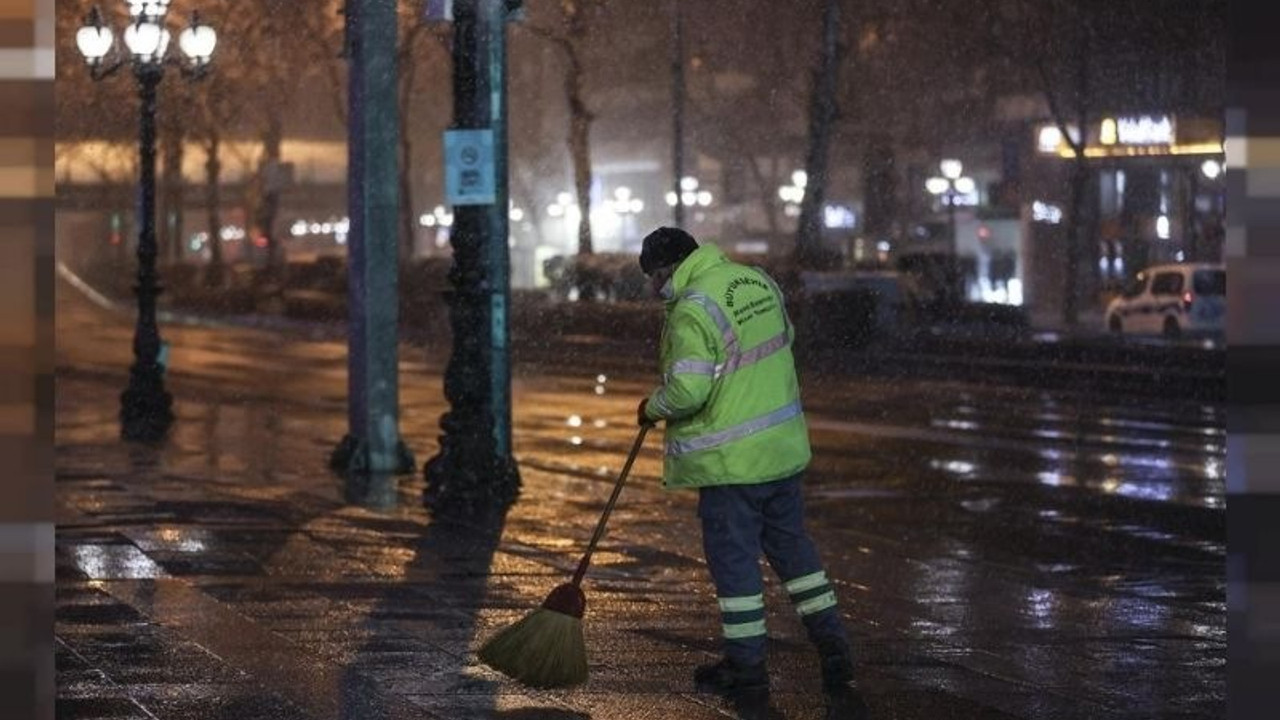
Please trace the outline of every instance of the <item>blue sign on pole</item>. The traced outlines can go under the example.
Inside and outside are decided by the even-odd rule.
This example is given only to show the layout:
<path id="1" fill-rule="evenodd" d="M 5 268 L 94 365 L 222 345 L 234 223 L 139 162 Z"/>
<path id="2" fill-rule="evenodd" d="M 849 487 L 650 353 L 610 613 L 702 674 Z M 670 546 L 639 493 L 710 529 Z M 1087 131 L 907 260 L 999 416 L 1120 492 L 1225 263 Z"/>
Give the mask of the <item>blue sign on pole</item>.
<path id="1" fill-rule="evenodd" d="M 426 0 L 423 4 L 423 9 L 422 18 L 427 22 L 453 22 L 453 0 Z"/>
<path id="2" fill-rule="evenodd" d="M 473 129 L 469 130 L 447 130 L 444 135 L 444 147 L 446 186 L 446 202 L 450 205 L 482 205 L 496 203 L 496 193 L 493 133 L 491 129 Z"/>

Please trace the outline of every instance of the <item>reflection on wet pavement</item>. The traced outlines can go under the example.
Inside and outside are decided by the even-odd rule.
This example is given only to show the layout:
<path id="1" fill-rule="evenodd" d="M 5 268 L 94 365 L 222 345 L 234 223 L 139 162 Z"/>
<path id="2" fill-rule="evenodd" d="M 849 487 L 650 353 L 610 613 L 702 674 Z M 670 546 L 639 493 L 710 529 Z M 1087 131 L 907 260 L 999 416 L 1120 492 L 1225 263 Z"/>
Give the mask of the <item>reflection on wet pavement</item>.
<path id="1" fill-rule="evenodd" d="M 661 448 L 656 439 L 642 452 L 587 582 L 591 681 L 578 691 L 538 692 L 517 687 L 476 663 L 474 650 L 490 633 L 524 614 L 571 572 L 633 437 L 635 399 L 648 389 L 648 378 L 591 371 L 517 372 L 515 443 L 525 485 L 501 528 L 430 520 L 421 506 L 422 476 L 336 478 L 326 470 L 328 452 L 345 431 L 342 355 L 326 343 L 242 341 L 247 332 L 176 327 L 169 335 L 185 365 L 171 382 L 178 419 L 168 443 L 152 449 L 120 444 L 114 417 L 123 369 L 98 348 L 128 335 L 105 322 L 59 346 L 58 423 L 57 656 L 60 718 L 549 718 L 882 717 L 927 718 L 1219 716 L 1226 697 L 1222 408 L 1173 401 L 1157 403 L 940 383 L 805 379 L 816 458 L 808 479 L 809 515 L 857 644 L 859 693 L 842 701 L 819 693 L 817 661 L 775 581 L 768 586 L 772 692 L 762 705 L 693 693 L 691 670 L 714 654 L 719 630 L 712 590 L 703 570 L 693 495 L 660 490 Z M 404 438 L 421 460 L 434 454 L 443 399 L 431 368 L 408 357 L 402 385 Z"/>

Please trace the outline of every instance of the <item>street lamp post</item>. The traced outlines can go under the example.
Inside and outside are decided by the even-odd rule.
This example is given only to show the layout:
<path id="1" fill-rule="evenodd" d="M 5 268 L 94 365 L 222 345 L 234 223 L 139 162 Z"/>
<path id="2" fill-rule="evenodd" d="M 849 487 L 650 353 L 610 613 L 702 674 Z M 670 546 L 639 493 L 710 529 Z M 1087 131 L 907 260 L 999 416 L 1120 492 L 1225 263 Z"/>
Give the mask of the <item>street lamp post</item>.
<path id="1" fill-rule="evenodd" d="M 778 196 L 785 202 L 784 213 L 789 217 L 798 217 L 800 213 L 800 206 L 805 196 L 807 185 L 807 174 L 803 169 L 792 172 L 791 179 L 791 184 L 779 187 Z"/>
<path id="2" fill-rule="evenodd" d="M 1202 176 L 1212 187 L 1223 171 L 1222 163 L 1216 158 L 1208 158 L 1197 168 L 1190 169 L 1189 178 L 1189 188 L 1188 229 L 1187 233 L 1190 255 L 1187 259 L 1191 261 L 1204 261 L 1208 250 L 1201 231 L 1201 224 L 1198 219 L 1198 200 L 1201 189 Z M 1216 210 L 1216 202 L 1210 207 Z"/>
<path id="3" fill-rule="evenodd" d="M 606 206 L 621 218 L 620 244 L 624 245 L 632 240 L 635 234 L 634 217 L 644 210 L 644 201 L 632 195 L 630 188 L 623 186 L 618 186 L 615 190 L 613 199 L 606 201 Z"/>
<path id="4" fill-rule="evenodd" d="M 673 35 L 672 58 L 673 158 L 672 195 L 677 197 L 683 192 L 684 174 L 684 110 L 685 92 L 684 61 L 683 0 L 673 0 L 672 29 Z M 669 202 L 673 209 L 673 222 L 676 227 L 683 228 L 685 217 L 684 208 L 687 203 Z"/>
<path id="5" fill-rule="evenodd" d="M 156 269 L 155 207 L 156 105 L 157 89 L 167 63 L 177 63 L 186 77 L 197 78 L 206 73 L 217 39 L 215 31 L 193 12 L 190 25 L 179 35 L 179 47 L 188 60 L 184 63 L 167 55 L 170 35 L 164 20 L 171 0 L 128 0 L 130 22 L 123 32 L 125 50 L 116 49 L 115 32 L 105 24 L 99 8 L 94 6 L 76 36 L 77 47 L 85 59 L 94 81 L 110 76 L 128 61 L 137 82 L 140 101 L 137 274 L 137 319 L 133 344 L 134 358 L 128 386 L 121 396 L 121 435 L 130 440 L 153 441 L 163 437 L 172 423 L 172 398 L 163 386 L 164 361 L 156 317 L 156 298 L 162 291 Z"/>
<path id="6" fill-rule="evenodd" d="M 680 179 L 679 186 L 679 192 L 673 191 L 668 191 L 665 198 L 668 205 L 674 207 L 709 207 L 714 199 L 710 191 L 703 189 L 699 189 L 700 185 L 699 181 L 693 176 L 685 176 Z"/>
<path id="7" fill-rule="evenodd" d="M 512 0 L 470 0 L 454 3 L 453 74 L 455 129 L 490 132 L 493 199 L 481 204 L 456 204 L 450 239 L 454 254 L 449 276 L 452 288 L 447 297 L 454 343 L 443 381 L 449 410 L 441 419 L 440 450 L 426 463 L 424 503 L 438 516 L 485 518 L 510 506 L 519 494 L 520 478 L 512 447 L 512 414 L 508 314 L 510 291 L 509 225 L 507 149 L 506 20 L 521 4 Z"/>
<path id="8" fill-rule="evenodd" d="M 962 175 L 963 169 L 961 161 L 953 159 L 947 159 L 940 162 L 941 176 L 930 177 L 926 182 L 926 189 L 932 194 L 944 199 L 948 210 L 949 232 L 952 251 L 956 250 L 957 235 L 955 213 L 956 197 L 971 194 L 977 188 L 973 179 Z"/>

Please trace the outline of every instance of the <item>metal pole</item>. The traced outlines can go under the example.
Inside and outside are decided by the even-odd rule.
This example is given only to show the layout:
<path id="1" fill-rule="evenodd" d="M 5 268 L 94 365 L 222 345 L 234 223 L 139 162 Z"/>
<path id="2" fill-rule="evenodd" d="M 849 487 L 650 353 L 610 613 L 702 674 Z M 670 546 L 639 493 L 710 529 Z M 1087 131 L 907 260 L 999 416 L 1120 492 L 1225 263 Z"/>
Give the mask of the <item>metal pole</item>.
<path id="1" fill-rule="evenodd" d="M 1189 200 L 1185 234 L 1187 238 L 1188 253 L 1186 257 L 1187 261 L 1196 262 L 1201 260 L 1198 214 L 1196 203 L 1199 187 L 1198 177 L 1201 170 L 1193 165 L 1190 169 L 1188 188 Z"/>
<path id="2" fill-rule="evenodd" d="M 447 294 L 454 347 L 445 374 L 445 394 L 451 408 L 441 419 L 440 452 L 423 467 L 427 483 L 423 502 L 437 515 L 483 517 L 507 508 L 519 494 L 520 478 L 511 447 L 511 404 L 507 314 L 509 291 L 505 20 L 506 0 L 458 0 L 454 7 L 454 129 L 492 129 L 496 192 L 492 205 L 455 205 L 451 241 L 454 253 L 449 276 L 452 288 Z"/>
<path id="3" fill-rule="evenodd" d="M 330 456 L 331 468 L 353 474 L 412 472 L 415 463 L 398 431 L 398 202 L 398 148 L 397 78 L 394 45 L 386 39 L 396 37 L 396 0 L 350 0 L 347 5 L 349 63 L 348 198 L 350 223 L 348 249 L 349 310 L 348 401 L 349 432 Z"/>
<path id="4" fill-rule="evenodd" d="M 674 38 L 672 58 L 673 128 L 673 189 L 675 193 L 675 201 L 673 211 L 673 222 L 676 227 L 684 227 L 684 208 L 681 182 L 683 175 L 683 119 L 685 88 L 684 71 L 684 53 L 682 0 L 673 0 L 673 34 Z"/>
<path id="5" fill-rule="evenodd" d="M 953 182 L 946 195 L 948 208 L 949 228 L 952 252 L 957 253 L 958 251 L 955 206 L 956 189 Z"/>
<path id="6" fill-rule="evenodd" d="M 488 207 L 490 228 L 487 257 L 490 279 L 488 288 L 490 305 L 490 354 L 491 358 L 490 387 L 495 455 L 500 465 L 508 465 L 518 486 L 512 454 L 512 414 L 508 314 L 510 291 L 508 144 L 506 21 L 508 12 L 506 0 L 486 0 L 481 25 L 487 37 L 490 106 L 488 119 L 494 135 L 495 203 Z"/>
<path id="7" fill-rule="evenodd" d="M 161 439 L 165 435 L 173 420 L 171 395 L 164 388 L 163 378 L 164 368 L 160 355 L 162 345 L 156 320 L 156 298 L 162 292 L 156 269 L 155 197 L 156 193 L 155 165 L 156 151 L 156 105 L 157 87 L 164 70 L 157 64 L 140 64 L 135 67 L 135 76 L 138 82 L 140 103 L 139 161 L 140 175 L 137 203 L 138 245 L 137 249 L 138 269 L 135 291 L 138 309 L 133 345 L 134 359 L 127 388 L 122 394 L 120 414 L 122 436 L 128 440 L 153 441 Z"/>

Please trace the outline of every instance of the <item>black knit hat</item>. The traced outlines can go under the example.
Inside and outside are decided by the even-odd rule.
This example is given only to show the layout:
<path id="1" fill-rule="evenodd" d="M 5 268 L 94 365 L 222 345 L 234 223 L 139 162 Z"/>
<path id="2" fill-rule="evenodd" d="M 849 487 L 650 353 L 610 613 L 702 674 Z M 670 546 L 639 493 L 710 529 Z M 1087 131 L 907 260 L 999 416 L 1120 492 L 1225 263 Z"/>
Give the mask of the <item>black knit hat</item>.
<path id="1" fill-rule="evenodd" d="M 699 247 L 696 241 L 690 234 L 680 229 L 671 227 L 659 227 L 644 238 L 640 258 L 641 269 L 647 275 L 661 268 L 678 264 Z"/>

